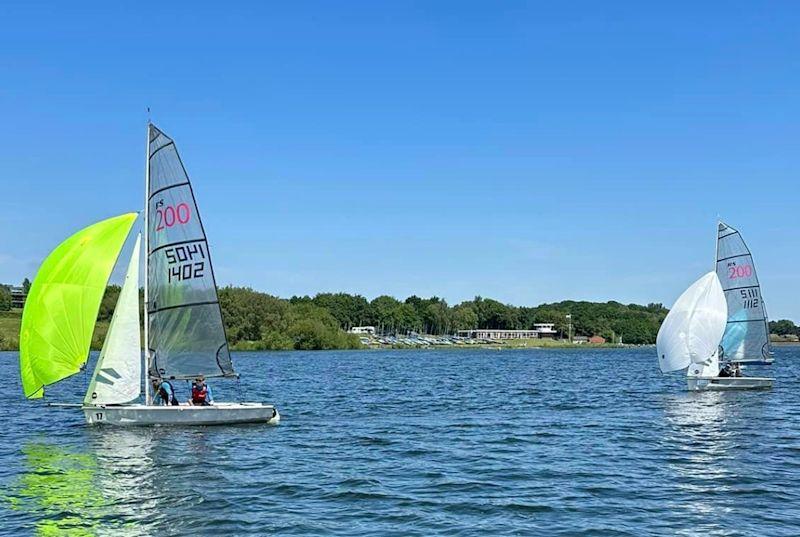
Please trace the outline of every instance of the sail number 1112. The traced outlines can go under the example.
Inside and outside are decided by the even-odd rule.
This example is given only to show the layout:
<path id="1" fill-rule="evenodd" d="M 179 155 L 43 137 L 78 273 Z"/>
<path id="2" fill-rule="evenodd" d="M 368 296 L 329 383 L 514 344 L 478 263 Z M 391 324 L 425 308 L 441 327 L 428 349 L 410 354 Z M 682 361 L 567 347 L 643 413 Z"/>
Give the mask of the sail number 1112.
<path id="1" fill-rule="evenodd" d="M 741 289 L 739 292 L 745 309 L 749 309 L 756 308 L 760 306 L 760 299 L 759 292 L 757 288 L 751 288 L 747 289 Z"/>

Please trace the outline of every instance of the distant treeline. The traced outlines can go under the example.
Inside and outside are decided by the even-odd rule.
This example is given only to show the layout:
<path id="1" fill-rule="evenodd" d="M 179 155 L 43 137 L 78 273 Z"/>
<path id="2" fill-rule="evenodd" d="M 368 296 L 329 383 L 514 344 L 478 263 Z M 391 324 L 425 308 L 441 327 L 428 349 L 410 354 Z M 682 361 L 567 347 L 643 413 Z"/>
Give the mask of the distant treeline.
<path id="1" fill-rule="evenodd" d="M 800 327 L 796 326 L 792 320 L 785 320 L 771 321 L 769 323 L 769 330 L 771 334 L 776 334 L 780 336 L 784 336 L 791 335 L 800 336 Z"/>
<path id="2" fill-rule="evenodd" d="M 530 307 L 519 307 L 480 297 L 452 306 L 439 297 L 423 298 L 412 296 L 401 301 L 389 296 L 380 296 L 370 301 L 362 296 L 343 293 L 328 293 L 283 299 L 247 288 L 230 286 L 219 289 L 220 302 L 228 338 L 234 349 L 267 350 L 300 349 L 347 349 L 360 347 L 359 337 L 346 332 L 353 326 L 374 326 L 382 334 L 405 334 L 412 332 L 442 335 L 470 329 L 532 329 L 535 323 L 552 323 L 563 338 L 568 336 L 567 314 L 571 314 L 573 335 L 602 336 L 608 340 L 634 344 L 650 344 L 655 342 L 657 332 L 668 311 L 660 304 L 637 305 L 614 302 L 599 303 L 580 301 L 567 301 Z M 120 290 L 120 286 L 109 286 L 101 304 L 98 326 L 106 327 L 111 318 Z M 771 324 L 781 330 L 788 326 L 789 333 L 798 333 L 798 328 L 790 321 L 779 321 Z M 0 290 L 0 309 L 10 307 Z M 99 330 L 98 335 L 100 345 L 105 330 Z"/>
<path id="3" fill-rule="evenodd" d="M 413 296 L 401 301 L 389 296 L 380 296 L 370 301 L 361 296 L 342 293 L 328 293 L 283 299 L 242 287 L 224 287 L 218 291 L 229 341 L 234 348 L 258 350 L 303 349 L 335 349 L 358 348 L 360 344 L 357 336 L 345 332 L 354 326 L 375 326 L 380 333 L 403 334 L 414 332 L 441 335 L 474 328 L 503 329 L 531 329 L 535 323 L 553 323 L 563 337 L 567 337 L 568 325 L 567 314 L 571 314 L 573 335 L 600 335 L 610 341 L 622 338 L 624 343 L 641 344 L 654 343 L 658 329 L 668 311 L 660 304 L 639 305 L 614 302 L 600 303 L 568 301 L 531 307 L 519 307 L 480 297 L 451 306 L 438 297 L 424 298 Z M 101 321 L 110 320 L 119 290 L 118 286 L 110 286 L 99 312 Z"/>

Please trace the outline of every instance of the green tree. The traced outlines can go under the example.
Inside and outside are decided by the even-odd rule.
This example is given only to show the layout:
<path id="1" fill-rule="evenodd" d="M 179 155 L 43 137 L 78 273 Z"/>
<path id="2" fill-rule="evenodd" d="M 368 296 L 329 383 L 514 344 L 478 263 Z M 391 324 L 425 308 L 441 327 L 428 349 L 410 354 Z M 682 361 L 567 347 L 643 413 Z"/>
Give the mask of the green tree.
<path id="1" fill-rule="evenodd" d="M 348 331 L 351 327 L 363 325 L 367 317 L 369 305 L 368 301 L 363 297 L 359 295 L 351 295 L 344 293 L 323 293 L 315 296 L 311 303 L 327 310 L 336 318 L 341 328 Z"/>
<path id="2" fill-rule="evenodd" d="M 387 331 L 392 332 L 397 329 L 397 321 L 395 311 L 400 307 L 400 302 L 393 297 L 386 295 L 382 295 L 372 300 L 369 305 L 368 314 L 369 324 L 376 326 L 381 331 Z"/>
<path id="3" fill-rule="evenodd" d="M 798 335 L 798 327 L 790 320 L 783 319 L 778 321 L 771 321 L 769 324 L 769 328 L 770 332 L 781 336 L 792 335 Z"/>
<path id="4" fill-rule="evenodd" d="M 478 324 L 478 316 L 473 307 L 466 305 L 459 305 L 454 308 L 452 317 L 453 319 L 453 325 L 455 330 L 468 330 L 477 328 Z"/>
<path id="5" fill-rule="evenodd" d="M 12 307 L 12 300 L 11 293 L 9 287 L 4 285 L 0 285 L 0 311 L 10 311 Z"/>

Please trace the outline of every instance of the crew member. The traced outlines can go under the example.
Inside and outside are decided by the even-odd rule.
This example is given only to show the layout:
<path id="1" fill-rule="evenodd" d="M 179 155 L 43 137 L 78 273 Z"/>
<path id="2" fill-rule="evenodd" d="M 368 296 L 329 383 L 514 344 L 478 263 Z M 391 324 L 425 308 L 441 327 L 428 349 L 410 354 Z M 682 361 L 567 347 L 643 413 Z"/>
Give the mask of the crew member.
<path id="1" fill-rule="evenodd" d="M 206 383 L 203 376 L 198 376 L 192 384 L 191 395 L 191 399 L 190 403 L 193 405 L 205 406 L 212 405 L 214 401 L 210 387 Z"/>
<path id="2" fill-rule="evenodd" d="M 154 405 L 171 405 L 176 406 L 180 404 L 175 396 L 175 391 L 173 386 L 169 380 L 152 379 L 152 384 L 154 393 L 153 402 Z"/>

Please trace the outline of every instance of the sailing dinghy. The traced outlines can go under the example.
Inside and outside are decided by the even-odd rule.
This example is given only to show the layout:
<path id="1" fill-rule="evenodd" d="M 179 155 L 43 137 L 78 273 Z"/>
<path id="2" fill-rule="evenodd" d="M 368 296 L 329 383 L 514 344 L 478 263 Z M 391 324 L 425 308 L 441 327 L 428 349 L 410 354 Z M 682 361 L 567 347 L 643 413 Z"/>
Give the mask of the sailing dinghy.
<path id="1" fill-rule="evenodd" d="M 127 426 L 169 424 L 204 425 L 255 423 L 277 424 L 281 418 L 273 405 L 258 403 L 217 403 L 207 406 L 153 406 L 149 386 L 151 381 L 192 379 L 199 376 L 239 378 L 233 367 L 224 330 L 208 246 L 189 179 L 172 140 L 152 124 L 148 124 L 147 145 L 144 232 L 144 330 L 146 345 L 143 360 L 140 333 L 139 274 L 141 234 L 137 236 L 126 275 L 109 329 L 82 405 L 87 423 Z M 138 215 L 132 213 L 97 222 L 67 239 L 46 258 L 34 280 L 24 309 L 20 338 L 20 369 L 26 398 L 43 398 L 45 387 L 81 371 L 87 362 L 94 325 L 106 285 L 124 244 Z M 144 381 L 144 403 L 138 402 Z"/>
<path id="2" fill-rule="evenodd" d="M 774 379 L 767 377 L 750 377 L 741 375 L 742 365 L 770 365 L 773 361 L 769 341 L 768 320 L 751 254 L 738 231 L 721 221 L 718 225 L 715 271 L 708 273 L 692 285 L 679 297 L 660 328 L 657 338 L 657 352 L 662 373 L 686 369 L 688 389 L 693 391 L 708 390 L 766 389 L 772 387 Z"/>

